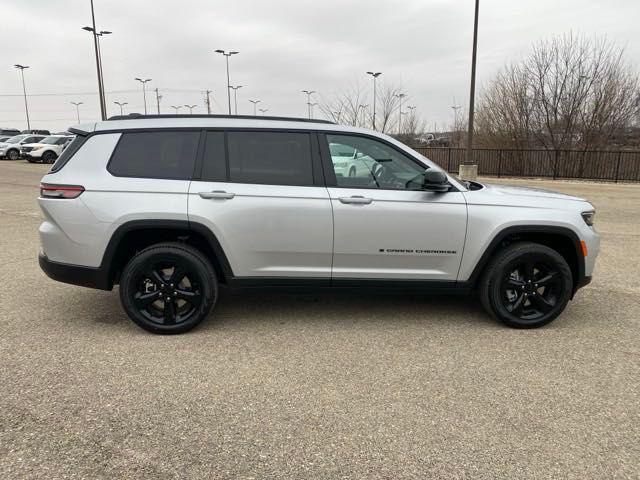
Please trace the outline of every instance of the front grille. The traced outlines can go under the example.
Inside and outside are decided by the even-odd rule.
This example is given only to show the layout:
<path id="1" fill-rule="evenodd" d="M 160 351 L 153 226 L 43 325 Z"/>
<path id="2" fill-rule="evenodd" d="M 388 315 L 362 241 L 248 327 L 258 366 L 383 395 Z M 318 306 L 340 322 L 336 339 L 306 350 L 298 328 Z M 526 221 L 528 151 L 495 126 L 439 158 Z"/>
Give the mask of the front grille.
<path id="1" fill-rule="evenodd" d="M 23 147 L 20 149 L 24 152 L 28 152 L 32 151 L 34 147 Z"/>

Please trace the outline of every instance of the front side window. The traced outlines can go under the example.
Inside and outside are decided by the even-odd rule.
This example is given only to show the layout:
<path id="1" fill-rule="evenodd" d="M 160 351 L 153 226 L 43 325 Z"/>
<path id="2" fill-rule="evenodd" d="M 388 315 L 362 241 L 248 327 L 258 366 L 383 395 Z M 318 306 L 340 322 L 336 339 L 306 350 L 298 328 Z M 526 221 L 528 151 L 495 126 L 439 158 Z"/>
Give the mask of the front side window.
<path id="1" fill-rule="evenodd" d="M 306 133 L 288 132 L 228 132 L 227 136 L 228 150 L 229 176 L 231 182 L 280 185 L 313 186 L 313 175 L 311 145 L 310 135 Z"/>
<path id="2" fill-rule="evenodd" d="M 331 159 L 338 187 L 349 188 L 359 188 L 417 190 L 422 188 L 426 167 L 420 165 L 405 155 L 383 143 L 367 137 L 328 134 L 326 137 L 328 142 Z"/>
<path id="3" fill-rule="evenodd" d="M 116 176 L 187 180 L 192 178 L 200 134 L 196 131 L 157 131 L 155 132 L 139 132 L 123 133 L 114 152 L 108 167 L 109 172 Z"/>

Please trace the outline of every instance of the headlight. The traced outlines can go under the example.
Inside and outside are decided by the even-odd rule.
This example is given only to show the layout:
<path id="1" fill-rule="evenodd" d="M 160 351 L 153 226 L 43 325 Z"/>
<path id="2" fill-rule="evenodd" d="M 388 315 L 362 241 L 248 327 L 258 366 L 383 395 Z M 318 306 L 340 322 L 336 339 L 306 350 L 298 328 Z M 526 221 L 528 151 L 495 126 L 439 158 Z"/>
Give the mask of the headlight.
<path id="1" fill-rule="evenodd" d="M 42 146 L 38 146 L 36 147 L 35 147 L 31 150 L 34 151 L 39 150 L 43 148 Z"/>
<path id="2" fill-rule="evenodd" d="M 595 211 L 589 211 L 585 212 L 582 212 L 581 215 L 586 224 L 591 227 L 594 225 L 595 213 Z"/>

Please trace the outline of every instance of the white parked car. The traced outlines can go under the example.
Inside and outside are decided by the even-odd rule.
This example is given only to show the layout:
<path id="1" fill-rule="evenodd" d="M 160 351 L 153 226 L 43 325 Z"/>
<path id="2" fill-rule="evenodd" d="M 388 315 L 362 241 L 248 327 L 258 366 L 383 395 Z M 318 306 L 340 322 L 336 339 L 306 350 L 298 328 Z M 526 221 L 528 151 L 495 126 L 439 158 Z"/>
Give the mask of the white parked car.
<path id="1" fill-rule="evenodd" d="M 28 143 L 21 145 L 20 149 L 22 156 L 32 163 L 38 162 L 47 163 L 54 163 L 68 144 L 73 140 L 74 136 L 62 135 L 53 135 L 45 138 L 36 143 Z"/>
<path id="2" fill-rule="evenodd" d="M 39 142 L 46 137 L 45 135 L 29 134 L 21 134 L 10 138 L 5 141 L 0 143 L 0 158 L 7 158 L 11 160 L 16 160 L 20 158 L 22 145 L 26 144 Z"/>

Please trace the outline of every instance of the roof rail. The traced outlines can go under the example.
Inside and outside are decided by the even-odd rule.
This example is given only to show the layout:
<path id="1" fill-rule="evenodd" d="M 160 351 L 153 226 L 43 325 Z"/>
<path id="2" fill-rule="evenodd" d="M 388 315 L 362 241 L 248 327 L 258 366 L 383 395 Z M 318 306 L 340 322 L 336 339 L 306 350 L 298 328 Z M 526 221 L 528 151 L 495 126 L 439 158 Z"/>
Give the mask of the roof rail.
<path id="1" fill-rule="evenodd" d="M 157 119 L 158 118 L 216 118 L 239 119 L 268 120 L 305 122 L 314 123 L 334 124 L 336 123 L 328 120 L 313 119 L 290 117 L 261 116 L 245 115 L 202 114 L 158 114 L 154 115 L 135 113 L 131 113 L 126 115 L 118 115 L 107 118 L 108 121 L 117 120 Z"/>

